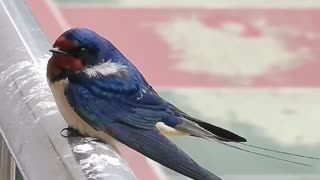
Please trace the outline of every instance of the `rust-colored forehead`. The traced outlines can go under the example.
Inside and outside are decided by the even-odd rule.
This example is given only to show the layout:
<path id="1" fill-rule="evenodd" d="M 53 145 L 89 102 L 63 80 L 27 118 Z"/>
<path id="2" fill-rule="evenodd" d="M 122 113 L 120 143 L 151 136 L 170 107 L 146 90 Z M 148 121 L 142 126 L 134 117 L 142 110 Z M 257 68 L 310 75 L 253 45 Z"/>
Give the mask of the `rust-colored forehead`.
<path id="1" fill-rule="evenodd" d="M 56 47 L 64 49 L 71 49 L 75 47 L 76 46 L 74 42 L 65 38 L 64 36 L 60 36 L 55 42 L 53 46 L 54 47 Z"/>

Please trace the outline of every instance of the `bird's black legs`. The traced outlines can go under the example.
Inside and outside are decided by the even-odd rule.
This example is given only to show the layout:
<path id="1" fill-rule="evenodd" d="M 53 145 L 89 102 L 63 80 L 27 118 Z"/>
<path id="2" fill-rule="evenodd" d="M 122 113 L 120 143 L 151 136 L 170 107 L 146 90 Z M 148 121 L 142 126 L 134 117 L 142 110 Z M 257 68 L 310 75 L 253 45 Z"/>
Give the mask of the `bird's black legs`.
<path id="1" fill-rule="evenodd" d="M 62 137 L 68 138 L 71 137 L 77 137 L 82 136 L 79 132 L 79 131 L 69 126 L 67 128 L 63 128 L 60 133 Z M 66 134 L 65 132 L 66 130 Z"/>
<path id="2" fill-rule="evenodd" d="M 73 127 L 68 126 L 68 127 L 62 129 L 60 133 L 62 137 L 66 138 L 73 137 L 88 137 L 81 134 L 80 133 L 77 129 L 71 128 Z M 91 140 L 98 142 L 104 143 L 106 142 L 102 140 L 97 138 L 95 138 Z"/>

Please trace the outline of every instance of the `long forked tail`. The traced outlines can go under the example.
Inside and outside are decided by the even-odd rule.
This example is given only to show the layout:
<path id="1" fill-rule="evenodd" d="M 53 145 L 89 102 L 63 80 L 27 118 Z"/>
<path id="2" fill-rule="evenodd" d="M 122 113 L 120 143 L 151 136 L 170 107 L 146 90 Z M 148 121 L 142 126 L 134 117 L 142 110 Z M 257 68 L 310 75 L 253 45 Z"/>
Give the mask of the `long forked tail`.
<path id="1" fill-rule="evenodd" d="M 320 160 L 320 158 L 316 157 L 309 156 L 297 154 L 289 152 L 281 151 L 273 149 L 270 149 L 263 147 L 258 146 L 245 143 L 239 143 L 239 144 L 249 147 L 262 150 L 276 153 L 287 155 L 299 157 L 303 158 L 316 160 Z"/>
<path id="2" fill-rule="evenodd" d="M 308 166 L 312 166 L 312 165 L 305 163 L 300 162 L 273 156 L 266 154 L 249 150 L 235 145 L 237 144 L 251 148 L 258 149 L 279 154 L 290 156 L 314 160 L 320 160 L 320 158 L 297 154 L 289 152 L 281 151 L 253 145 L 246 143 L 246 139 L 234 133 L 219 127 L 213 125 L 192 117 L 186 114 L 181 114 L 184 118 L 182 123 L 177 128 L 189 133 L 192 137 L 193 136 L 215 141 L 226 146 L 256 155 L 261 156 L 268 158 L 286 162 L 299 165 Z M 236 144 L 230 144 L 235 142 Z"/>
<path id="3" fill-rule="evenodd" d="M 185 119 L 182 119 L 186 121 L 187 122 L 192 122 L 199 126 L 208 132 L 215 135 L 216 138 L 222 141 L 231 142 L 246 142 L 247 140 L 243 137 L 232 132 L 217 126 L 215 126 L 211 124 L 193 117 L 185 113 L 178 109 L 174 109 Z"/>
<path id="4" fill-rule="evenodd" d="M 286 159 L 273 156 L 248 150 L 231 144 L 214 139 L 216 141 L 219 143 L 227 146 L 233 148 L 249 153 L 256 155 L 261 156 L 268 158 L 277 160 L 290 163 L 299 165 L 312 167 L 312 165 L 305 163 L 300 162 Z M 320 160 L 319 158 L 315 157 L 308 156 L 302 155 L 286 152 L 275 150 L 273 150 L 265 148 L 252 145 L 242 143 L 238 143 L 249 147 L 251 147 L 264 150 L 286 155 L 294 156 L 304 158 L 316 160 Z"/>

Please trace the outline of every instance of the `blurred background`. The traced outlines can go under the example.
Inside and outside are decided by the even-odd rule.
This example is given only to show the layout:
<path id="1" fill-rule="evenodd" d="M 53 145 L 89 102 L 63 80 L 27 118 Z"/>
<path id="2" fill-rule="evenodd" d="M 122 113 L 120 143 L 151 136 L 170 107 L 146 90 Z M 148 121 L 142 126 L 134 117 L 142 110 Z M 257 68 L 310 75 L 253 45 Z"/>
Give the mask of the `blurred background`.
<path id="1" fill-rule="evenodd" d="M 71 27 L 86 27 L 96 31 L 111 41 L 139 68 L 146 78 L 160 94 L 183 110 L 206 121 L 233 131 L 247 138 L 249 143 L 269 148 L 315 156 L 320 156 L 320 88 L 320 34 L 320 1 L 276 0 L 264 1 L 260 0 L 228 1 L 206 0 L 67 0 L 27 0 L 28 5 L 51 42 L 65 30 Z M 229 148 L 212 142 L 190 138 L 175 137 L 174 141 L 204 167 L 228 180 L 241 178 L 246 179 L 275 179 L 314 180 L 320 177 L 320 163 L 281 155 L 279 157 L 313 164 L 311 168 L 268 159 Z M 186 179 L 125 147 L 120 147 L 123 154 L 140 180 Z"/>

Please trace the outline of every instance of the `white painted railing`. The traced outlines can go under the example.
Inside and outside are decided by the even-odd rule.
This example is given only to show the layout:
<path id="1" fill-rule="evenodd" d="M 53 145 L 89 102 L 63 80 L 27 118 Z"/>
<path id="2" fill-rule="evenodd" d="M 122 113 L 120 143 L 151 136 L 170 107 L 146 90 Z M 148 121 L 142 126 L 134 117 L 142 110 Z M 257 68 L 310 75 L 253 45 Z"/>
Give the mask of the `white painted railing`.
<path id="1" fill-rule="evenodd" d="M 127 180 L 136 179 L 128 165 L 117 153 L 111 146 L 88 138 L 75 137 L 65 138 L 60 135 L 60 131 L 67 126 L 58 111 L 46 83 L 45 72 L 45 68 L 49 55 L 47 51 L 49 46 L 45 36 L 34 19 L 26 4 L 23 0 L 0 0 L 0 94 L 0 180 L 26 179 L 33 180 L 45 180 L 96 179 Z"/>

